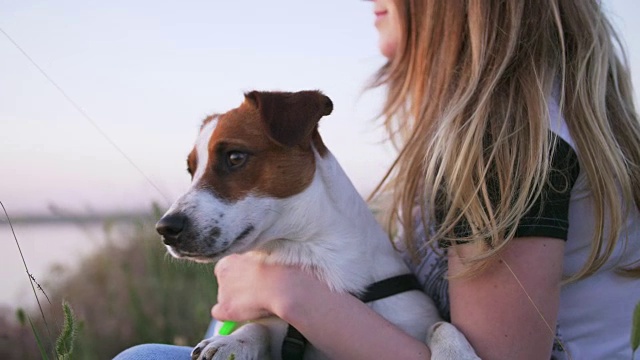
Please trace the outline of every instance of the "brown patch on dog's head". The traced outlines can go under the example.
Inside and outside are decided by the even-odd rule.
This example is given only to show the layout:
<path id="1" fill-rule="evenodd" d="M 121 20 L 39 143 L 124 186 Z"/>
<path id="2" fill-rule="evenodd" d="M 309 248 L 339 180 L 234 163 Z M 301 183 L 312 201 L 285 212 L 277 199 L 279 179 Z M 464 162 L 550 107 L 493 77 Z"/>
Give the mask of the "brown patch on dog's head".
<path id="1" fill-rule="evenodd" d="M 245 94 L 245 98 L 252 103 L 259 109 L 262 119 L 271 138 L 282 145 L 290 147 L 307 143 L 312 133 L 317 129 L 317 125 L 321 117 L 331 114 L 333 107 L 333 102 L 319 91 L 303 91 L 294 93 L 278 92 L 263 92 L 253 91 Z"/>
<path id="2" fill-rule="evenodd" d="M 233 202 L 243 198 L 249 194 L 279 198 L 285 198 L 302 192 L 312 181 L 315 170 L 314 146 L 322 157 L 327 151 L 320 138 L 317 127 L 320 118 L 331 113 L 333 105 L 330 99 L 318 91 L 305 91 L 294 93 L 253 91 L 245 95 L 245 100 L 239 107 L 217 117 L 217 124 L 208 144 L 207 164 L 201 164 L 195 148 L 189 156 L 188 161 L 191 174 L 195 172 L 194 166 L 206 166 L 203 176 L 199 178 L 197 186 L 212 191 L 216 196 L 229 202 Z M 205 122 L 212 121 L 208 117 Z"/>

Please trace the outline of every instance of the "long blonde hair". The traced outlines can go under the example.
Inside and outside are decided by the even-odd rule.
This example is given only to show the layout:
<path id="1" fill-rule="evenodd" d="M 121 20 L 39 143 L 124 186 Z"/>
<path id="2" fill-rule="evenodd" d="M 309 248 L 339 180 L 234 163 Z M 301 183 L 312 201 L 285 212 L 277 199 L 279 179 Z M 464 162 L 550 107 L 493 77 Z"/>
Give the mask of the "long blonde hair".
<path id="1" fill-rule="evenodd" d="M 377 74 L 374 86 L 386 85 L 388 93 L 383 112 L 388 133 L 400 152 L 381 186 L 392 194 L 390 225 L 398 223 L 402 226 L 407 248 L 417 255 L 414 228 L 421 220 L 426 229 L 435 229 L 428 243 L 468 241 L 481 248 L 480 255 L 471 260 L 470 271 L 478 270 L 498 254 L 515 234 L 517 224 L 539 196 L 552 171 L 549 156 L 556 143 L 549 135 L 548 104 L 554 86 L 559 89 L 560 108 L 576 146 L 581 170 L 586 174 L 594 205 L 595 224 L 590 257 L 584 267 L 569 280 L 588 277 L 607 261 L 616 245 L 623 221 L 632 207 L 640 208 L 640 124 L 632 101 L 632 90 L 623 50 L 615 32 L 595 0 L 506 1 L 502 0 L 396 0 L 404 32 L 397 53 Z M 461 221 L 468 223 L 471 233 L 464 239 L 454 237 L 454 227 Z M 640 266 L 622 269 L 628 275 L 640 277 Z M 434 209 L 445 209 L 437 221 Z M 493 200 L 489 194 L 497 192 L 501 198 Z M 415 206 L 422 210 L 416 219 Z M 605 217 L 610 231 L 605 233 Z"/>

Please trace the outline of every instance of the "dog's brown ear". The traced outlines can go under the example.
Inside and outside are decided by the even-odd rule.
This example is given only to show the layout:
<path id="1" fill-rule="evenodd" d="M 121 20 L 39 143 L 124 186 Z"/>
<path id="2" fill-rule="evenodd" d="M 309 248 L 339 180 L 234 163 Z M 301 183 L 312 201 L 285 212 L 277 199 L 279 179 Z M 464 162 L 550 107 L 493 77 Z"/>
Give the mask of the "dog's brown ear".
<path id="1" fill-rule="evenodd" d="M 309 140 L 321 117 L 328 115 L 333 111 L 333 104 L 330 99 L 319 91 L 281 92 L 265 92 L 253 91 L 245 94 L 245 98 L 251 103 L 258 108 L 271 138 L 282 145 L 290 147 L 301 144 Z"/>

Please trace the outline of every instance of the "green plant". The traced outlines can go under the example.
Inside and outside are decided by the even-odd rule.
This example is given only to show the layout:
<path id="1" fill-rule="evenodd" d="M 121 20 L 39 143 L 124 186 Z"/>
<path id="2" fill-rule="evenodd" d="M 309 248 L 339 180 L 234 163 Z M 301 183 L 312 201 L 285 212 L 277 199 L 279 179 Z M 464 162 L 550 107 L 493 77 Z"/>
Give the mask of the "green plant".
<path id="1" fill-rule="evenodd" d="M 640 346 L 640 301 L 635 307 L 633 314 L 632 321 L 631 337 L 632 359 L 636 358 L 634 357 L 637 350 Z"/>
<path id="2" fill-rule="evenodd" d="M 160 209 L 154 207 L 148 214 L 115 223 L 105 223 L 103 227 L 107 241 L 92 254 L 73 261 L 78 263 L 70 269 L 54 268 L 43 282 L 52 304 L 61 304 L 65 299 L 73 306 L 73 310 L 44 303 L 42 307 L 50 323 L 62 324 L 65 320 L 76 319 L 63 325 L 63 333 L 70 333 L 67 324 L 73 323 L 74 343 L 65 342 L 63 347 L 72 359 L 110 359 L 122 350 L 137 344 L 152 342 L 185 345 L 195 345 L 201 340 L 210 320 L 210 310 L 216 299 L 216 285 L 212 266 L 177 260 L 167 255 L 166 250 L 154 228 L 155 221 L 160 215 Z M 43 359 L 33 333 L 42 334 L 46 332 L 44 320 L 39 318 L 36 312 L 21 310 L 11 316 L 0 308 L 0 359 Z M 55 347 L 43 338 L 42 347 L 49 355 L 55 352 Z M 33 331 L 29 329 L 29 318 L 33 320 Z M 17 324 L 11 322 L 8 318 L 18 319 Z M 23 320 L 22 325 L 18 322 L 21 316 Z"/>
<path id="3" fill-rule="evenodd" d="M 75 340 L 77 333 L 77 327 L 71 306 L 65 301 L 63 301 L 62 305 L 64 316 L 64 323 L 60 334 L 56 342 L 56 352 L 58 359 L 65 360 L 70 359 L 73 351 L 74 340 Z"/>
<path id="4" fill-rule="evenodd" d="M 105 235 L 108 239 L 107 243 L 90 256 L 80 260 L 77 270 L 59 275 L 50 284 L 52 301 L 56 302 L 65 297 L 73 302 L 75 311 L 80 323 L 76 345 L 73 350 L 73 359 L 91 359 L 102 358 L 109 359 L 124 349 L 136 344 L 152 342 L 182 344 L 195 344 L 200 341 L 210 320 L 210 309 L 215 300 L 216 286 L 211 266 L 176 260 L 167 255 L 166 250 L 155 231 L 154 225 L 160 211 L 155 207 L 150 215 L 117 224 L 105 224 Z"/>
<path id="5" fill-rule="evenodd" d="M 52 343 L 52 334 L 41 303 L 36 291 L 36 286 L 44 295 L 50 306 L 51 304 L 50 299 L 40 284 L 36 280 L 30 272 L 12 224 L 8 213 L 3 203 L 0 200 L 0 205 L 7 219 L 27 275 L 36 300 L 47 335 L 46 340 Z M 70 356 L 75 334 L 73 330 L 74 328 L 74 322 L 70 306 L 66 303 L 63 303 L 64 311 L 69 314 L 69 319 L 65 318 L 65 326 L 58 340 L 60 346 L 56 346 L 56 351 L 54 354 L 57 359 L 66 359 Z M 23 309 L 18 309 L 17 314 L 18 321 L 24 326 L 26 322 L 25 319 L 29 322 L 30 327 L 42 359 L 48 359 L 48 352 L 46 348 L 46 343 L 44 343 L 30 316 L 25 313 Z"/>

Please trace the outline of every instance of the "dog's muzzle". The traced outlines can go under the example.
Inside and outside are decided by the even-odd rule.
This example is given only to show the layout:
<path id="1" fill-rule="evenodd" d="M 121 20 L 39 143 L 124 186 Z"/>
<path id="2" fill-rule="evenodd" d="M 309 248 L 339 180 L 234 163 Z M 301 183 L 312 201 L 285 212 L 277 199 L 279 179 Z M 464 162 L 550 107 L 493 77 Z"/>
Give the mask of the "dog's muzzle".
<path id="1" fill-rule="evenodd" d="M 175 213 L 167 214 L 160 219 L 156 224 L 156 231 L 162 236 L 164 244 L 171 246 L 179 245 L 180 240 L 180 236 L 185 228 L 187 217 L 182 214 L 178 212 L 179 213 Z"/>

